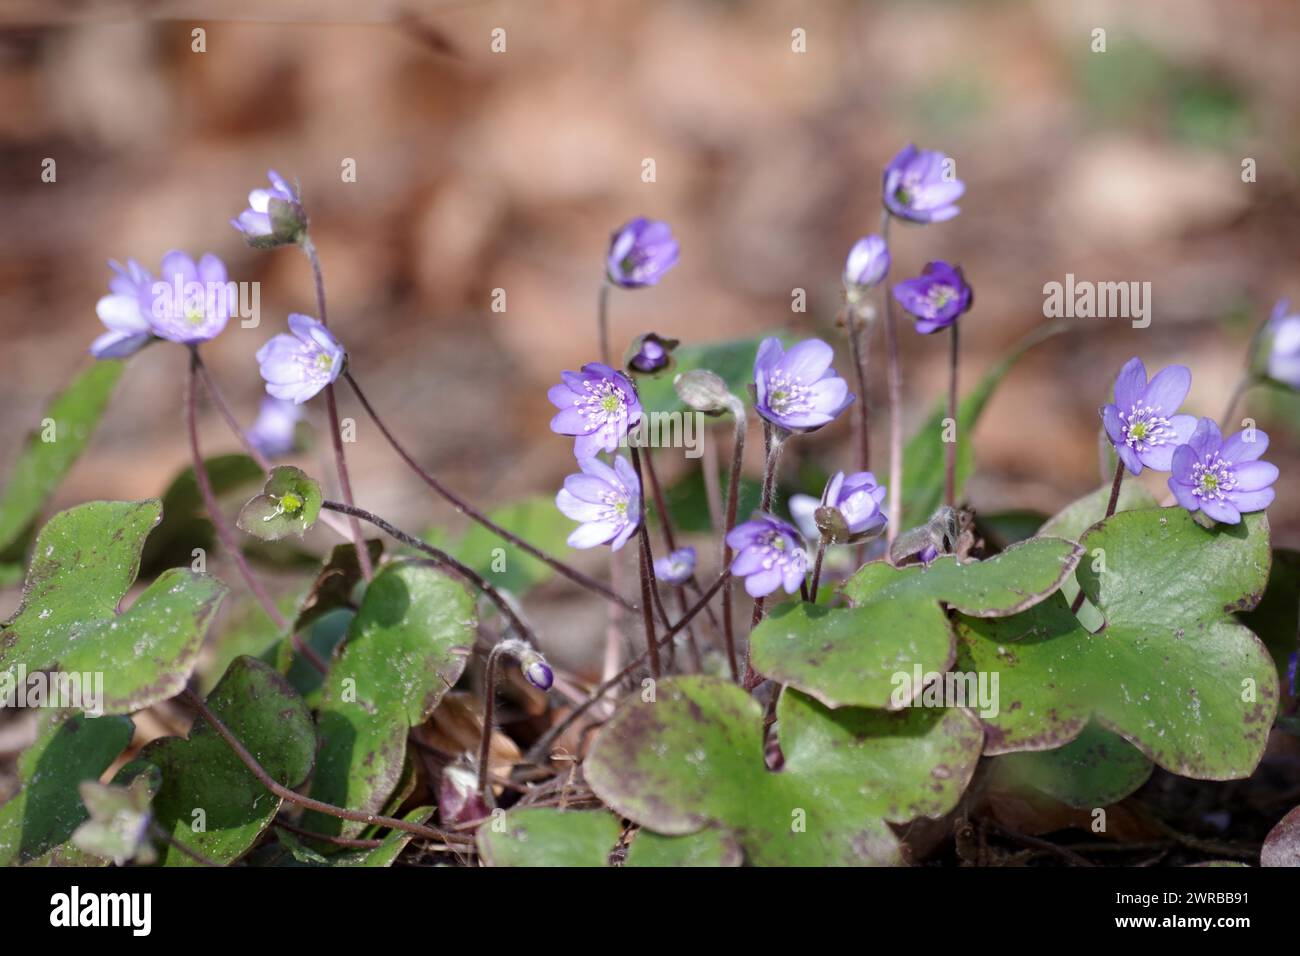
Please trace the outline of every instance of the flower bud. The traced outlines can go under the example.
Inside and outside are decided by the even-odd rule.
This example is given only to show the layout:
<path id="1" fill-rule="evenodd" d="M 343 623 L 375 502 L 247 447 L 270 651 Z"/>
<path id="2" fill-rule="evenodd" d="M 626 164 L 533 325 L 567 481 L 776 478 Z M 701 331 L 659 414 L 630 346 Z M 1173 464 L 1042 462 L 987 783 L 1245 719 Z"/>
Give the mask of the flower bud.
<path id="1" fill-rule="evenodd" d="M 734 411 L 740 404 L 737 398 L 730 393 L 723 379 L 714 372 L 703 369 L 695 369 L 677 375 L 674 381 L 674 387 L 681 401 L 691 409 L 710 415 L 719 415 L 729 410 Z"/>
<path id="2" fill-rule="evenodd" d="M 551 688 L 554 678 L 553 671 L 541 654 L 530 649 L 525 653 L 521 653 L 519 657 L 522 674 L 529 683 L 540 690 L 546 691 Z"/>
<path id="3" fill-rule="evenodd" d="M 646 333 L 633 340 L 625 355 L 625 366 L 631 374 L 660 374 L 670 370 L 674 362 L 672 355 L 673 350 L 680 344 L 678 340 L 661 337 L 655 333 Z"/>
<path id="4" fill-rule="evenodd" d="M 857 302 L 867 290 L 881 282 L 888 273 L 891 261 L 890 254 L 884 239 L 877 235 L 870 235 L 857 241 L 848 255 L 844 269 L 843 282 L 850 302 Z"/>

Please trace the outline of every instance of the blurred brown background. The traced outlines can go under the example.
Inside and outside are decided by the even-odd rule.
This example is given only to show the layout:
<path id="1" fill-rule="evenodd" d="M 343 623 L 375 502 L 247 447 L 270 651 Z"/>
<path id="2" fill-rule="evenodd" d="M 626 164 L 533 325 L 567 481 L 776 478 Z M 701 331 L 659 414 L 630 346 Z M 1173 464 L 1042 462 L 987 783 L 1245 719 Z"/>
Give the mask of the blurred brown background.
<path id="1" fill-rule="evenodd" d="M 1154 369 L 1173 360 L 1193 367 L 1192 412 L 1217 416 L 1237 376 L 1248 335 L 1279 295 L 1300 296 L 1296 272 L 1300 6 L 1261 0 L 878 2 L 567 0 L 437 3 L 70 3 L 6 0 L 0 12 L 0 474 L 52 394 L 84 364 L 111 258 L 136 257 L 153 270 L 167 248 L 220 254 L 235 280 L 261 282 L 263 327 L 230 328 L 204 351 L 242 417 L 251 421 L 262 389 L 252 355 L 292 311 L 315 312 L 308 267 L 295 250 L 251 251 L 228 224 L 269 168 L 300 179 L 324 265 L 332 320 L 359 378 L 421 460 L 484 506 L 555 488 L 572 466 L 570 441 L 549 433 L 545 386 L 595 355 L 594 306 L 609 231 L 637 213 L 668 220 L 682 243 L 682 262 L 657 288 L 612 296 L 616 347 L 646 328 L 694 342 L 788 326 L 844 344 L 833 324 L 843 258 L 854 239 L 878 227 L 880 169 L 908 140 L 953 154 L 967 189 L 959 219 L 936 227 L 895 227 L 893 280 L 915 274 L 929 257 L 960 261 L 977 290 L 976 309 L 964 320 L 962 373 L 968 386 L 1017 338 L 1043 322 L 1043 283 L 1065 279 L 1151 281 L 1155 321 L 1142 331 L 1121 320 L 1077 319 L 1077 331 L 1037 349 L 1000 390 L 976 434 L 980 469 L 969 496 L 982 511 L 1017 505 L 1051 511 L 1097 484 L 1096 411 L 1122 361 L 1137 353 Z M 180 404 L 185 363 L 180 349 L 161 345 L 137 355 L 98 436 L 55 502 L 157 495 L 186 460 Z M 447 513 L 400 465 L 348 396 L 342 413 L 359 418 L 359 441 L 350 448 L 358 501 L 415 530 Z M 908 416 L 916 423 L 943 391 L 944 343 L 903 330 Z M 1258 391 L 1245 406 L 1275 438 L 1269 457 L 1291 476 L 1300 465 L 1296 403 Z M 1285 476 L 1271 514 L 1280 540 L 1298 543 L 1300 497 Z M 849 428 L 841 422 L 807 444 L 826 465 L 848 464 Z M 875 448 L 884 448 L 883 375 L 873 385 Z M 235 450 L 214 414 L 206 416 L 207 450 Z M 809 312 L 791 315 L 791 288 L 808 289 Z M 1257 160 L 1258 182 L 1241 183 L 1242 158 Z M 57 183 L 40 182 L 43 158 L 57 159 Z M 791 52 L 792 29 L 806 29 L 807 53 Z M 489 310 L 495 287 L 509 296 L 504 315 Z M 491 53 L 491 31 L 505 29 L 506 53 Z M 1107 52 L 1090 52 L 1096 27 L 1107 30 Z M 206 53 L 191 52 L 194 27 L 206 29 Z M 340 181 L 344 159 L 356 160 L 357 182 Z M 640 180 L 645 157 L 656 161 L 657 182 Z"/>

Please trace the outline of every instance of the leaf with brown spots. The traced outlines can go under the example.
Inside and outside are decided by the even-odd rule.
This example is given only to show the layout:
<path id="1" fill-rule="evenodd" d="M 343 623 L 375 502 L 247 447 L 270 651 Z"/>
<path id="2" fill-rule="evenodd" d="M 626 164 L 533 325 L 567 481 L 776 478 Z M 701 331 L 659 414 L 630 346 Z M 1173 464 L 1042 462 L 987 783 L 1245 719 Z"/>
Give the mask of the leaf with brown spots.
<path id="1" fill-rule="evenodd" d="M 205 633 L 228 589 L 217 578 L 185 569 L 168 569 L 143 591 L 126 612 L 118 613 L 118 606 L 135 580 L 145 539 L 161 517 L 161 504 L 156 498 L 137 502 L 90 502 L 56 514 L 41 530 L 34 549 L 19 612 L 0 629 L 0 674 L 24 664 L 28 673 L 48 669 L 77 674 L 103 674 L 103 714 L 123 714 L 146 708 L 181 692 L 194 667 Z"/>
<path id="2" fill-rule="evenodd" d="M 715 826 L 731 833 L 755 865 L 885 865 L 902 863 L 901 847 L 887 824 L 943 815 L 955 806 L 974 770 L 982 742 L 977 721 L 959 709 L 909 709 L 896 713 L 856 708 L 828 709 L 810 697 L 787 687 L 778 703 L 777 714 L 784 765 L 780 771 L 769 771 L 764 762 L 763 707 L 736 685 L 716 678 L 693 676 L 661 680 L 653 703 L 636 698 L 624 703 L 595 739 L 584 769 L 590 787 L 616 812 L 659 834 L 684 835 Z"/>
<path id="3" fill-rule="evenodd" d="M 475 601 L 461 583 L 423 561 L 398 561 L 385 566 L 372 580 L 325 681 L 318 723 L 322 744 L 310 795 L 326 802 L 374 813 L 380 812 L 401 776 L 409 730 L 425 721 L 461 675 L 476 635 Z M 355 836 L 365 826 L 310 812 L 303 823 L 317 832 Z"/>
<path id="4" fill-rule="evenodd" d="M 1268 524 L 1262 515 L 1248 515 L 1241 525 L 1203 528 L 1180 508 L 1122 512 L 1088 530 L 1081 542 L 1090 556 L 1077 573 L 1086 595 L 1105 617 L 1105 626 L 1094 635 L 1083 628 L 1060 594 L 1015 617 L 992 620 L 958 617 L 958 669 L 998 673 L 1000 713 L 984 718 L 987 734 L 986 752 L 995 754 L 1060 747 L 1077 738 L 1090 719 L 1120 735 L 1165 769 L 1201 780 L 1248 777 L 1260 760 L 1277 707 L 1278 679 L 1272 660 L 1258 638 L 1230 614 L 1255 605 L 1267 579 L 1269 563 Z"/>

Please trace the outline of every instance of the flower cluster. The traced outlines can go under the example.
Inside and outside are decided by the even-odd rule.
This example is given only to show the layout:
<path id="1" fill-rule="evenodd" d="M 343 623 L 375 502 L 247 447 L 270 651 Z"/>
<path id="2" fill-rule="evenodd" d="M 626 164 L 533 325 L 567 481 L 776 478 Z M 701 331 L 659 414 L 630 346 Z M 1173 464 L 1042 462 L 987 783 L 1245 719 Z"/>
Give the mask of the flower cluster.
<path id="1" fill-rule="evenodd" d="M 1123 366 L 1114 384 L 1114 400 L 1100 409 L 1104 428 L 1123 468 L 1136 475 L 1146 468 L 1171 473 L 1167 484 L 1177 503 L 1191 512 L 1200 512 L 1212 520 L 1228 524 L 1240 523 L 1242 514 L 1266 509 L 1275 496 L 1272 486 L 1280 474 L 1274 465 L 1258 460 L 1268 448 L 1268 434 L 1256 429 L 1243 430 L 1225 440 L 1218 425 L 1211 419 L 1176 413 L 1191 389 L 1191 370 L 1177 364 L 1163 369 L 1148 381 L 1145 365 L 1136 356 Z"/>

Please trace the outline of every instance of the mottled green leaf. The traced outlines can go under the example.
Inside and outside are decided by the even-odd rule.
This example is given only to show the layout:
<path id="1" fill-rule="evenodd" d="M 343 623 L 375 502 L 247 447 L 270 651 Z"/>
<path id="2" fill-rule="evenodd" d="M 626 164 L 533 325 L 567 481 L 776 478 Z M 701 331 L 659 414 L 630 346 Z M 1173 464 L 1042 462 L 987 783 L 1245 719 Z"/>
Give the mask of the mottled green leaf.
<path id="1" fill-rule="evenodd" d="M 125 366 L 120 360 L 106 360 L 98 362 L 81 374 L 45 409 L 18 458 L 0 497 L 0 553 L 15 542 L 38 517 L 44 504 L 90 441 Z"/>
<path id="2" fill-rule="evenodd" d="M 562 811 L 552 808 L 523 807 L 485 821 L 477 830 L 477 842 L 483 862 L 494 867 L 605 867 L 622 828 L 617 818 L 603 811 Z"/>
<path id="3" fill-rule="evenodd" d="M 1153 763 L 1121 737 L 1090 722 L 1077 738 L 1062 747 L 1045 751 L 1014 753 L 996 759 L 998 775 L 1005 782 L 1033 788 L 1049 795 L 1073 807 L 1086 809 L 1107 806 L 1123 799 L 1141 787 L 1151 775 Z"/>
<path id="4" fill-rule="evenodd" d="M 123 614 L 116 610 L 135 579 L 143 541 L 160 517 L 160 503 L 153 499 L 139 502 L 90 502 L 54 515 L 38 536 L 18 613 L 0 629 L 0 673 L 24 664 L 28 672 L 46 669 L 103 675 L 104 713 L 125 713 L 145 708 L 181 691 L 193 668 L 206 630 L 227 590 L 217 578 L 185 569 L 170 569 L 153 582 Z"/>
<path id="5" fill-rule="evenodd" d="M 852 708 L 830 709 L 788 687 L 778 702 L 777 716 L 784 767 L 773 773 L 764 766 L 763 706 L 735 684 L 715 678 L 695 676 L 661 680 L 655 701 L 627 700 L 595 737 L 584 769 L 591 788 L 614 811 L 660 834 L 681 836 L 715 826 L 731 833 L 756 865 L 877 865 L 903 862 L 899 843 L 886 823 L 942 816 L 955 806 L 975 767 L 983 739 L 976 721 L 962 709 L 908 709 L 898 712 Z"/>
<path id="6" fill-rule="evenodd" d="M 683 867 L 735 867 L 743 864 L 743 852 L 733 836 L 725 830 L 711 828 L 680 836 L 665 836 L 642 828 L 634 835 L 624 865 L 630 867 L 678 868 Z"/>
<path id="7" fill-rule="evenodd" d="M 477 830 L 477 842 L 483 863 L 496 867 L 602 867 L 608 865 L 622 829 L 619 819 L 606 811 L 567 811 L 546 807 L 524 807 L 514 809 L 485 821 Z M 631 867 L 703 867 L 738 866 L 743 861 L 740 848 L 729 834 L 713 828 L 682 836 L 666 836 L 642 829 L 634 835 L 623 865 Z"/>
<path id="8" fill-rule="evenodd" d="M 165 737 L 146 745 L 137 758 L 161 769 L 163 784 L 154 799 L 154 815 L 161 828 L 178 841 L 218 863 L 229 864 L 244 855 L 278 813 L 282 800 L 263 786 L 207 721 L 198 716 L 187 738 Z M 301 785 L 311 772 L 316 748 L 315 729 L 305 703 L 287 682 L 268 665 L 251 657 L 238 657 L 206 700 L 208 706 L 276 782 L 291 789 Z M 197 863 L 171 845 L 163 845 L 161 864 L 169 866 L 193 866 Z"/>
<path id="9" fill-rule="evenodd" d="M 129 744 L 134 729 L 131 719 L 123 716 L 92 718 L 65 710 L 42 710 L 38 716 L 39 727 L 37 741 L 19 756 L 17 769 L 22 788 L 0 808 L 0 866 L 29 865 L 103 865 L 104 861 L 87 855 L 69 842 L 74 831 L 89 818 L 77 787 L 84 781 L 97 780 Z"/>
<path id="10" fill-rule="evenodd" d="M 399 561 L 386 566 L 376 574 L 350 627 L 344 648 L 331 667 L 323 692 L 319 722 L 322 744 L 311 795 L 334 804 L 378 813 L 401 776 L 409 729 L 425 721 L 460 675 L 476 636 L 475 601 L 460 583 L 423 561 Z M 305 825 L 318 832 L 354 836 L 362 826 L 315 814 L 307 814 Z"/>
<path id="11" fill-rule="evenodd" d="M 1089 554 L 1104 557 L 1104 572 L 1096 559 L 1081 563 L 1077 573 L 1087 596 L 1105 616 L 1105 627 L 1094 635 L 1081 627 L 1060 593 L 1014 617 L 992 620 L 958 617 L 959 669 L 999 673 L 1001 704 L 999 715 L 985 718 L 988 754 L 1057 748 L 1076 738 L 1092 717 L 1170 771 L 1204 780 L 1247 777 L 1260 760 L 1278 703 L 1278 675 L 1262 643 L 1231 614 L 1254 606 L 1263 591 L 1269 565 L 1268 528 L 1264 515 L 1248 515 L 1241 525 L 1203 528 L 1181 508 L 1123 512 L 1090 529 L 1080 542 Z"/>
<path id="12" fill-rule="evenodd" d="M 983 617 L 1003 617 L 1033 606 L 1055 591 L 1077 566 L 1081 552 L 1079 545 L 1061 538 L 1037 537 L 1017 544 L 986 560 L 960 562 L 955 556 L 947 555 L 938 558 L 927 567 L 915 564 L 897 568 L 882 560 L 865 565 L 840 589 L 856 606 L 879 601 L 903 601 L 919 597 L 941 602 L 968 615 Z"/>
<path id="13" fill-rule="evenodd" d="M 906 705 L 920 689 L 909 680 L 915 665 L 925 673 L 948 670 L 956 655 L 948 618 L 937 602 L 925 597 L 904 600 L 870 601 L 864 608 L 832 608 L 801 602 L 788 602 L 775 609 L 751 634 L 751 655 L 756 671 L 777 682 L 794 686 L 830 707 L 857 706 L 896 709 Z M 909 676 L 905 695 L 896 695 L 899 685 L 894 676 L 902 672 Z"/>

